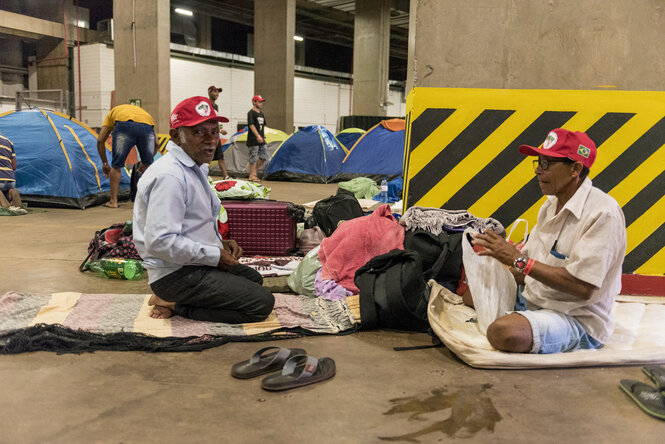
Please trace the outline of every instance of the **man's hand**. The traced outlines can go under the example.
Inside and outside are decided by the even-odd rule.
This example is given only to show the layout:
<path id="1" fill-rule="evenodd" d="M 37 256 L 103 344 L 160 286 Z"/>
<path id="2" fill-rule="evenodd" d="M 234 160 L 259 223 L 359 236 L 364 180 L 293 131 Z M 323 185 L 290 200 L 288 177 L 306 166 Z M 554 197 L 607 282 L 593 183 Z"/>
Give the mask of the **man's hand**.
<path id="1" fill-rule="evenodd" d="M 472 244 L 474 246 L 480 246 L 485 249 L 476 253 L 481 256 L 490 256 L 495 258 L 505 265 L 512 266 L 515 260 L 521 256 L 520 251 L 512 244 L 498 234 L 492 231 L 488 231 L 485 233 L 478 233 L 471 236 L 473 237 Z"/>
<path id="2" fill-rule="evenodd" d="M 226 251 L 228 251 L 234 259 L 237 259 L 241 257 L 243 252 L 243 249 L 237 244 L 235 240 L 223 240 L 222 242 Z"/>
<path id="3" fill-rule="evenodd" d="M 110 166 L 108 163 L 104 163 L 102 169 L 104 177 L 109 178 L 110 176 L 111 167 Z"/>
<path id="4" fill-rule="evenodd" d="M 234 267 L 238 264 L 238 259 L 234 258 L 230 251 L 226 249 L 220 249 L 220 258 L 218 263 L 217 268 L 224 271 L 228 271 Z"/>
<path id="5" fill-rule="evenodd" d="M 259 135 L 257 137 L 257 142 L 260 144 L 264 144 L 265 142 L 264 138 Z"/>

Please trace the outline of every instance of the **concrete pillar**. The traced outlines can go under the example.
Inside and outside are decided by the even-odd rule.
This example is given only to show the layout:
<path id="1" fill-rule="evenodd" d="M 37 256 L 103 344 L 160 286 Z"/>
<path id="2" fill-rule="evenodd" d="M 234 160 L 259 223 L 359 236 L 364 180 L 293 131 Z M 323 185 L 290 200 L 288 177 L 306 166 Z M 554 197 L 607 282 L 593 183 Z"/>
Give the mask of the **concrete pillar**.
<path id="1" fill-rule="evenodd" d="M 294 57 L 295 45 L 294 37 L 295 29 L 295 0 L 263 0 L 255 2 L 254 31 L 254 55 L 255 59 L 254 76 L 254 92 L 263 96 L 266 100 L 264 107 L 264 112 L 268 126 L 282 130 L 288 133 L 294 132 Z M 248 111 L 251 106 L 251 97 L 247 97 L 247 104 Z"/>
<path id="2" fill-rule="evenodd" d="M 115 105 L 129 103 L 129 99 L 140 99 L 143 108 L 151 114 L 155 121 L 158 134 L 168 132 L 171 107 L 170 98 L 170 11 L 169 2 L 160 0 L 114 0 L 113 8 L 114 12 Z M 134 30 L 131 23 L 135 23 Z"/>
<path id="3" fill-rule="evenodd" d="M 37 56 L 37 86 L 39 90 L 52 89 L 58 89 L 63 91 L 63 97 L 69 97 L 70 63 L 70 51 L 65 40 L 48 38 L 43 38 L 37 42 L 36 48 Z"/>
<path id="4" fill-rule="evenodd" d="M 211 49 L 211 16 L 204 14 L 196 14 L 197 41 L 197 47 L 205 49 Z"/>
<path id="5" fill-rule="evenodd" d="M 356 7 L 354 27 L 353 89 L 353 115 L 362 115 L 385 116 L 387 110 L 390 37 L 390 0 L 356 0 Z"/>
<path id="6" fill-rule="evenodd" d="M 411 0 L 409 39 L 409 66 L 407 92 L 413 87 L 451 87 L 474 88 L 665 90 L 665 58 L 662 53 L 665 42 L 665 6 L 662 1 L 644 0 L 589 0 L 582 2 L 575 0 L 542 1 L 524 0 L 465 0 Z"/>
<path id="7" fill-rule="evenodd" d="M 0 64 L 11 69 L 7 70 L 0 71 L 0 94 L 6 96 L 13 97 L 17 91 L 24 91 L 23 81 L 24 75 L 19 70 L 23 68 L 23 62 L 22 58 L 23 50 L 23 45 L 20 40 L 13 38 L 0 39 L 0 45 L 3 49 L 0 52 Z M 12 72 L 11 67 L 17 70 Z"/>

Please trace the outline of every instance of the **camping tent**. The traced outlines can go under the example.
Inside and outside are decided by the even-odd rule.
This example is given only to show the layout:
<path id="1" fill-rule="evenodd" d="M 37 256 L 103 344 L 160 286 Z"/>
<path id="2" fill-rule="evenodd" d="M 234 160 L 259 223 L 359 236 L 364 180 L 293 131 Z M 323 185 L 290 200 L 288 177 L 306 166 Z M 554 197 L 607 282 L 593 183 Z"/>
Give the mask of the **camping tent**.
<path id="1" fill-rule="evenodd" d="M 97 152 L 97 134 L 82 123 L 63 114 L 37 108 L 24 111 L 13 111 L 0 115 L 0 133 L 13 142 L 17 159 L 16 184 L 23 200 L 35 206 L 50 206 L 84 208 L 108 201 L 110 195 L 109 180 L 103 176 L 101 160 Z M 130 179 L 126 171 L 122 169 L 119 198 L 129 197 Z"/>
<path id="2" fill-rule="evenodd" d="M 347 152 L 346 148 L 338 141 L 332 133 L 322 126 L 314 125 L 304 128 L 290 135 L 278 148 L 273 155 L 271 161 L 266 170 L 266 179 L 271 180 L 289 180 L 305 182 L 328 183 L 340 170 L 341 164 Z"/>
<path id="3" fill-rule="evenodd" d="M 233 135 L 223 147 L 224 152 L 224 156 L 227 172 L 234 177 L 248 177 L 248 166 L 249 154 L 247 144 L 247 139 L 248 127 L 244 127 L 243 130 Z M 287 134 L 280 130 L 264 127 L 264 133 L 266 140 L 266 149 L 270 158 L 282 142 L 288 138 Z M 265 162 L 259 170 L 259 174 L 263 173 L 268 165 Z"/>
<path id="4" fill-rule="evenodd" d="M 349 180 L 356 177 L 368 177 L 378 180 L 385 177 L 389 180 L 402 175 L 405 140 L 405 121 L 401 119 L 390 119 L 381 122 L 370 129 L 355 143 L 344 160 L 340 172 L 333 180 L 338 181 Z"/>
<path id="5" fill-rule="evenodd" d="M 348 128 L 343 130 L 336 135 L 337 140 L 345 146 L 349 150 L 356 142 L 366 131 L 362 129 L 358 128 Z"/>

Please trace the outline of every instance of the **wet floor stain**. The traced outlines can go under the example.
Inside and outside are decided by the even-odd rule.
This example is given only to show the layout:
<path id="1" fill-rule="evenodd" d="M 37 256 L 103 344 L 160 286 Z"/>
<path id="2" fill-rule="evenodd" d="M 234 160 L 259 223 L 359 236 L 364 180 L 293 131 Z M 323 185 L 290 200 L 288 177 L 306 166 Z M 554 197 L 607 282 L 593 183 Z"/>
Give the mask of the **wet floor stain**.
<path id="1" fill-rule="evenodd" d="M 388 415 L 408 414 L 408 422 L 425 421 L 433 415 L 429 415 L 426 419 L 423 415 L 435 412 L 440 412 L 442 417 L 449 412 L 449 416 L 416 431 L 397 436 L 379 437 L 381 440 L 419 442 L 418 438 L 438 432 L 446 435 L 451 438 L 467 438 L 472 437 L 478 432 L 482 430 L 493 432 L 496 424 L 503 418 L 496 409 L 486 391 L 491 388 L 492 384 L 482 384 L 449 388 L 438 388 L 423 396 L 399 398 L 390 400 L 392 407 L 383 414 Z"/>

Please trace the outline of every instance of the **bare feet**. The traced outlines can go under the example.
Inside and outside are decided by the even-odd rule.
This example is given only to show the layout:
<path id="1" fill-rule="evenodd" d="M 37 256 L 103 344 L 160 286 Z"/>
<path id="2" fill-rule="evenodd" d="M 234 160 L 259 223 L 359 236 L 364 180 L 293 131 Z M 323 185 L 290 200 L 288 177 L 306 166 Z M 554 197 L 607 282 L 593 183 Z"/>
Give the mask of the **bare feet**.
<path id="1" fill-rule="evenodd" d="M 153 306 L 151 311 L 150 316 L 157 319 L 164 319 L 169 318 L 173 316 L 173 310 L 176 304 L 173 302 L 168 302 L 163 300 L 155 295 L 151 295 L 147 304 Z"/>
<path id="2" fill-rule="evenodd" d="M 113 204 L 110 201 L 103 204 L 101 204 L 105 207 L 110 208 L 118 208 L 118 204 L 117 203 Z"/>
<path id="3" fill-rule="evenodd" d="M 157 319 L 166 319 L 172 317 L 174 313 L 173 310 L 169 309 L 169 308 L 156 305 L 151 309 L 150 315 L 151 317 Z"/>

